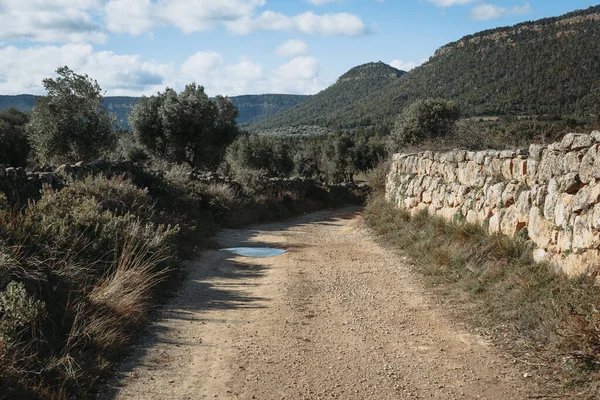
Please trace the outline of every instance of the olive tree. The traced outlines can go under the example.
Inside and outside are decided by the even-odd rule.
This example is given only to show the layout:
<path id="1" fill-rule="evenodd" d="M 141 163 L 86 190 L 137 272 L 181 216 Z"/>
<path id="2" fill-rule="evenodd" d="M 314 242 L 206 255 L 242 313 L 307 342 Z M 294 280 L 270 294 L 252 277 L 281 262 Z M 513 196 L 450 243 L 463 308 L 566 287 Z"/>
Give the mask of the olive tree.
<path id="1" fill-rule="evenodd" d="M 414 144 L 427 140 L 440 138 L 453 133 L 455 122 L 459 119 L 460 113 L 458 106 L 453 102 L 440 99 L 421 99 L 413 103 L 409 106 L 397 117 L 392 134 L 399 145 Z"/>
<path id="2" fill-rule="evenodd" d="M 180 94 L 168 87 L 163 93 L 148 97 L 143 97 L 139 103 L 135 106 L 130 117 L 130 124 L 137 139 L 154 156 L 178 163 L 185 163 L 195 169 L 216 169 L 223 158 L 227 147 L 240 134 L 235 120 L 238 115 L 238 110 L 227 97 L 217 96 L 213 101 L 204 93 L 204 88 L 193 83 L 186 86 Z"/>
<path id="3" fill-rule="evenodd" d="M 43 79 L 43 85 L 48 95 L 38 98 L 32 113 L 28 128 L 32 142 L 38 156 L 41 162 L 56 163 L 92 160 L 99 157 L 103 152 L 112 148 L 114 144 L 113 119 L 103 106 L 103 93 L 98 83 L 87 75 L 78 75 L 66 66 L 58 68 L 56 72 L 59 77 Z"/>
<path id="4" fill-rule="evenodd" d="M 11 166 L 26 166 L 28 155 L 30 151 L 30 145 L 24 127 L 27 123 L 29 119 L 29 115 L 14 108 L 9 109 L 0 111 L 0 164 L 7 164 Z"/>

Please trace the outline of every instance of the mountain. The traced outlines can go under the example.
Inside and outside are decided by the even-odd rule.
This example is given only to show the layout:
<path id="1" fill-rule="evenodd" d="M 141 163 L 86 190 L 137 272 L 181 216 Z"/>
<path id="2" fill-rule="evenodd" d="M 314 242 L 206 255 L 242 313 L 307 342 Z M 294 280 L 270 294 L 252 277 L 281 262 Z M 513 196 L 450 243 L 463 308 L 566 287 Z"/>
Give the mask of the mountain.
<path id="1" fill-rule="evenodd" d="M 300 95 L 270 94 L 264 95 L 247 95 L 230 97 L 233 103 L 238 109 L 240 114 L 237 120 L 238 124 L 246 124 L 258 122 L 263 119 L 275 114 L 286 110 L 306 100 L 310 96 Z M 112 113 L 116 116 L 119 126 L 123 128 L 129 128 L 127 120 L 129 114 L 140 98 L 134 97 L 122 97 L 105 97 L 104 105 L 108 112 Z M 22 111 L 29 111 L 35 104 L 35 96 L 31 95 L 24 95 L 8 96 L 0 95 L 0 110 L 12 107 L 16 108 Z"/>
<path id="2" fill-rule="evenodd" d="M 465 115 L 544 114 L 587 116 L 600 113 L 600 5 L 580 10 L 557 17 L 522 23 L 517 25 L 489 30 L 470 35 L 442 47 L 423 65 L 396 79 L 385 80 L 367 95 L 363 93 L 342 93 L 341 81 L 298 106 L 253 125 L 254 129 L 266 129 L 303 124 L 327 126 L 331 128 L 350 128 L 362 125 L 379 124 L 390 124 L 405 107 L 420 98 L 443 98 L 456 101 Z"/>
<path id="3" fill-rule="evenodd" d="M 381 62 L 361 65 L 353 68 L 339 78 L 336 83 L 305 101 L 290 109 L 250 126 L 254 130 L 272 129 L 287 126 L 311 125 L 328 126 L 343 126 L 372 125 L 375 121 L 368 115 L 363 115 L 360 120 L 355 120 L 349 123 L 338 118 L 342 115 L 353 114 L 354 104 L 361 101 L 368 101 L 377 93 L 387 86 L 400 79 L 406 73 Z"/>

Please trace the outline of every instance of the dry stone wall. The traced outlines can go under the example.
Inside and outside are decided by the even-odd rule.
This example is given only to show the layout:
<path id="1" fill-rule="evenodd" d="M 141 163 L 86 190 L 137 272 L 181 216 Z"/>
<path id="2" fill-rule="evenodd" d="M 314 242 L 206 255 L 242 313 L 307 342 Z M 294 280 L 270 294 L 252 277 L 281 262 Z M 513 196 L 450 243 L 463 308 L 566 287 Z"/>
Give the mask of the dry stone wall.
<path id="1" fill-rule="evenodd" d="M 500 151 L 491 150 L 474 152 L 461 150 L 394 155 L 386 185 L 386 199 L 414 214 L 424 211 L 451 221 L 482 225 L 490 232 L 513 236 L 529 237 L 537 247 L 533 254 L 537 261 L 550 261 L 571 276 L 599 270 L 600 260 L 600 130 L 588 134 L 567 134 L 561 142 L 548 145 L 532 145 L 527 149 Z"/>

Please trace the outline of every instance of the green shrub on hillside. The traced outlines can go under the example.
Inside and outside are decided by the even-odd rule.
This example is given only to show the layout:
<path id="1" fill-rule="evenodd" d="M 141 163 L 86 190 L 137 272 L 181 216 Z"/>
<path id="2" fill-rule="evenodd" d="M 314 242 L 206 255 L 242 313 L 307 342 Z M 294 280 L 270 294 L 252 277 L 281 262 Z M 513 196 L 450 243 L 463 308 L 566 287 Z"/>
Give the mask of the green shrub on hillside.
<path id="1" fill-rule="evenodd" d="M 418 100 L 405 109 L 397 118 L 392 133 L 399 145 L 413 145 L 424 141 L 442 138 L 445 136 L 452 136 L 455 124 L 461 114 L 456 103 L 440 99 L 425 99 Z"/>

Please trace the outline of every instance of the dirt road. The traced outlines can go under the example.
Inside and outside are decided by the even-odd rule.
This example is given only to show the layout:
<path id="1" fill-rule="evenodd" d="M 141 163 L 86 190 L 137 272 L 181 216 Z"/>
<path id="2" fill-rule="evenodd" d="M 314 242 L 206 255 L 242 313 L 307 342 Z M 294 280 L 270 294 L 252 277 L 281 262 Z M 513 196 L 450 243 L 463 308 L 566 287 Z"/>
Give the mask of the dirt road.
<path id="1" fill-rule="evenodd" d="M 256 259 L 240 257 L 218 250 L 205 252 L 187 266 L 189 274 L 176 298 L 160 312 L 160 319 L 151 326 L 143 343 L 124 366 L 113 397 L 117 399 L 328 399 L 525 399 L 540 392 L 533 379 L 528 377 L 511 362 L 511 358 L 451 320 L 444 308 L 429 296 L 402 256 L 377 245 L 363 223 L 357 208 L 311 214 L 294 221 L 261 226 L 246 230 L 224 231 L 217 238 L 223 247 L 253 246 L 272 246 L 288 249 L 287 253 L 276 258 Z"/>

